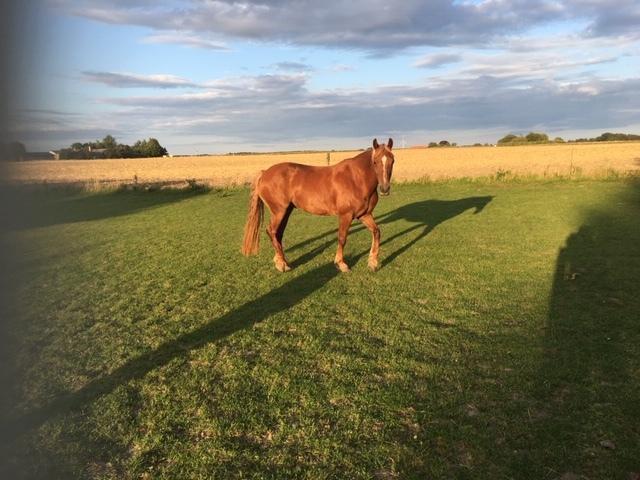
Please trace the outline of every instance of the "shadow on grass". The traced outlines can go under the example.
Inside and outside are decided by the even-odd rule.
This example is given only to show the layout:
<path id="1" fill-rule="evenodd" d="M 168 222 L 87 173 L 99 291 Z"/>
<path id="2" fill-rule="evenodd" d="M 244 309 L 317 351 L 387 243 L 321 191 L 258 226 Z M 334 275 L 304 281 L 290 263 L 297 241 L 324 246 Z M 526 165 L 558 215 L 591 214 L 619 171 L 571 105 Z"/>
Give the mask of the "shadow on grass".
<path id="1" fill-rule="evenodd" d="M 410 241 L 388 254 L 382 249 L 380 254 L 383 266 L 391 263 L 400 255 L 408 250 L 416 243 L 427 235 L 440 224 L 461 214 L 470 209 L 474 209 L 474 214 L 479 214 L 494 197 L 490 196 L 465 197 L 457 200 L 429 200 L 416 202 L 402 206 L 397 209 L 376 217 L 376 222 L 380 225 L 390 224 L 399 221 L 403 221 L 415 224 L 385 239 L 383 232 L 381 246 L 387 245 L 397 239 L 416 231 L 420 233 Z M 333 244 L 337 244 L 337 229 L 331 229 L 286 249 L 288 251 L 293 251 L 328 237 L 333 237 L 292 262 L 292 266 L 299 266 L 310 260 L 316 255 L 325 250 Z M 360 225 L 349 230 L 351 234 L 364 230 L 364 226 Z"/>
<path id="2" fill-rule="evenodd" d="M 223 338 L 258 323 L 275 314 L 293 307 L 304 298 L 320 288 L 339 273 L 333 264 L 326 264 L 301 275 L 279 287 L 257 298 L 187 334 L 166 342 L 156 349 L 134 358 L 107 375 L 92 381 L 78 391 L 58 398 L 45 406 L 34 410 L 25 416 L 14 421 L 8 421 L 3 430 L 16 435 L 36 427 L 55 416 L 81 407 L 101 396 L 109 393 L 119 386 L 132 380 L 141 378 L 149 372 L 168 363 L 173 359 L 183 355 L 187 352 Z"/>
<path id="3" fill-rule="evenodd" d="M 566 246 L 559 252 L 553 284 L 545 342 L 545 360 L 541 368 L 536 395 L 544 416 L 535 435 L 541 445 L 555 446 L 546 452 L 545 464 L 561 474 L 568 471 L 590 478 L 625 478 L 640 468 L 640 360 L 640 183 L 636 182 L 606 210 L 595 212 L 588 216 L 581 228 L 567 239 Z"/>
<path id="4" fill-rule="evenodd" d="M 389 264 L 400 255 L 408 250 L 416 243 L 427 235 L 440 224 L 465 212 L 470 209 L 474 209 L 474 214 L 479 214 L 494 197 L 489 195 L 479 197 L 471 197 L 455 200 L 429 200 L 405 205 L 380 217 L 379 223 L 384 225 L 400 220 L 416 224 L 402 231 L 397 233 L 383 241 L 383 245 L 417 230 L 419 234 L 411 240 L 383 258 L 383 265 Z"/>
<path id="5" fill-rule="evenodd" d="M 134 358 L 107 375 L 91 382 L 78 391 L 59 397 L 48 404 L 14 420 L 9 420 L 3 427 L 5 431 L 16 435 L 36 427 L 57 415 L 77 409 L 101 396 L 111 392 L 120 385 L 142 377 L 152 370 L 162 366 L 191 350 L 196 349 L 260 322 L 279 312 L 289 309 L 336 277 L 338 272 L 333 264 L 326 264 L 294 278 L 283 285 L 257 298 L 189 333 L 167 342 L 156 349 Z M 477 214 L 493 197 L 473 197 L 466 199 L 451 201 L 440 201 L 432 200 L 408 205 L 386 215 L 384 223 L 400 220 L 415 221 L 416 225 L 393 236 L 390 240 L 399 238 L 418 228 L 423 228 L 422 233 L 417 239 L 413 239 L 393 254 L 394 257 L 405 251 L 437 225 L 471 208 L 475 208 Z M 316 255 L 318 247 L 298 259 L 297 263 L 303 263 Z M 354 263 L 366 255 L 368 250 L 348 259 Z M 333 239 L 319 249 L 334 243 Z M 95 218 L 94 214 L 85 218 Z"/>
<path id="6" fill-rule="evenodd" d="M 204 192 L 197 190 L 168 190 L 148 192 L 136 192 L 111 191 L 104 193 L 89 193 L 71 190 L 49 191 L 42 189 L 32 189 L 15 187 L 4 192 L 0 208 L 1 213 L 6 220 L 5 229 L 9 231 L 49 226 L 61 224 L 104 219 L 135 213 L 144 210 L 181 201 Z M 20 213 L 13 212 L 17 203 L 20 207 Z"/>

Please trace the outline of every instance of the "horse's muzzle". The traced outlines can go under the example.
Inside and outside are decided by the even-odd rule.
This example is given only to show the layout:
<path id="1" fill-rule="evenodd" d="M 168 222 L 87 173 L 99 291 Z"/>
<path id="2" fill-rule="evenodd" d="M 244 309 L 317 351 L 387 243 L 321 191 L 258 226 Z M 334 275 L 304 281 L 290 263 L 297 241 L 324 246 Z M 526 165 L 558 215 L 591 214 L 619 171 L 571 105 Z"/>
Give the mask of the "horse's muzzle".
<path id="1" fill-rule="evenodd" d="M 388 186 L 385 188 L 384 188 L 381 186 L 379 190 L 380 190 L 380 194 L 383 196 L 385 196 L 389 195 L 390 191 L 390 187 Z"/>

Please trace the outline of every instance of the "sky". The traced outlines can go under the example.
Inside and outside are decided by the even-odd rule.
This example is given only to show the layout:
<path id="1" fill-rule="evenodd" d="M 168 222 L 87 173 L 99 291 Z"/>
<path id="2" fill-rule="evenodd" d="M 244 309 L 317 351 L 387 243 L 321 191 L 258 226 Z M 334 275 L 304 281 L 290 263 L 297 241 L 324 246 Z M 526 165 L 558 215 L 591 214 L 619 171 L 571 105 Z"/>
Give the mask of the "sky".
<path id="1" fill-rule="evenodd" d="M 45 0 L 33 2 L 21 22 L 30 54 L 17 59 L 21 88 L 15 96 L 12 135 L 31 151 L 49 150 L 113 135 L 122 144 L 153 136 L 174 155 L 255 151 L 366 148 L 374 138 L 394 138 L 396 146 L 411 146 L 445 139 L 460 144 L 493 143 L 508 133 L 544 132 L 567 139 L 594 136 L 606 131 L 640 133 L 640 3 L 636 0 L 525 0 L 355 0 L 348 2 L 332 0 L 169 0 Z"/>

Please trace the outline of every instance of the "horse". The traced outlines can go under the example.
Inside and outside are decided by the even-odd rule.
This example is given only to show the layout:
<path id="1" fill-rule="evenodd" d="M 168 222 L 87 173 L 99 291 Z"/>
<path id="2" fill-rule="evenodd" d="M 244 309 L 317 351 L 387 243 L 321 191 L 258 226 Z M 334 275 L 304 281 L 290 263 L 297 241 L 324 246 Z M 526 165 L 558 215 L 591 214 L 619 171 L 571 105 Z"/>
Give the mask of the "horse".
<path id="1" fill-rule="evenodd" d="M 379 268 L 380 231 L 373 217 L 372 213 L 378 201 L 378 187 L 381 195 L 386 196 L 390 191 L 390 183 L 394 162 L 393 141 L 390 137 L 387 144 L 380 145 L 377 140 L 373 139 L 373 147 L 331 166 L 312 166 L 288 162 L 276 164 L 261 172 L 253 182 L 241 253 L 246 256 L 257 254 L 259 249 L 260 226 L 263 220 L 265 203 L 270 211 L 270 221 L 266 230 L 275 251 L 274 262 L 277 270 L 285 272 L 291 269 L 284 255 L 282 240 L 289 217 L 295 207 L 312 214 L 337 216 L 339 221 L 338 245 L 334 263 L 342 273 L 350 270 L 344 259 L 343 252 L 349 228 L 354 219 L 360 220 L 372 234 L 372 242 L 367 266 L 374 272 Z"/>

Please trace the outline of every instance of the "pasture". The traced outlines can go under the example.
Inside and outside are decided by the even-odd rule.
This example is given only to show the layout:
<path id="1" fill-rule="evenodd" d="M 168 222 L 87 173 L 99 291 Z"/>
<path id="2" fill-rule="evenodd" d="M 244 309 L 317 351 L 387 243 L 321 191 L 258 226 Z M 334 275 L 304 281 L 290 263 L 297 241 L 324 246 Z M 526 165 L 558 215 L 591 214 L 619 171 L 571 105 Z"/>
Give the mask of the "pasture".
<path id="1" fill-rule="evenodd" d="M 263 234 L 260 255 L 246 260 L 239 251 L 248 198 L 246 188 L 214 190 L 204 193 L 179 191 L 82 193 L 66 190 L 37 190 L 18 200 L 33 211 L 30 216 L 15 220 L 2 242 L 16 253 L 2 285 L 15 299 L 3 345 L 2 375 L 21 380 L 6 392 L 11 402 L 2 411 L 2 429 L 17 439 L 2 449 L 8 470 L 26 469 L 31 477 L 88 478 L 532 478 L 629 478 L 640 471 L 640 295 L 640 184 L 632 180 L 540 180 L 397 184 L 374 212 L 382 230 L 381 270 L 372 274 L 365 265 L 371 234 L 354 222 L 344 254 L 353 272 L 339 275 L 332 262 L 336 244 L 336 220 L 294 212 L 283 242 L 294 270 L 284 275 L 273 268 L 271 247 Z M 481 148 L 488 154 L 547 147 Z M 424 151 L 424 155 L 457 155 L 458 149 Z M 396 166 L 400 177 L 403 163 L 399 153 Z"/>
<path id="2" fill-rule="evenodd" d="M 395 149 L 396 163 L 393 176 L 396 181 L 415 181 L 486 177 L 498 174 L 507 177 L 532 175 L 549 178 L 560 176 L 604 176 L 611 172 L 621 173 L 640 170 L 640 142 L 621 142 L 615 143 L 564 144 L 502 147 L 430 148 Z M 17 183 L 81 184 L 93 189 L 102 189 L 125 183 L 180 182 L 190 179 L 209 186 L 243 185 L 249 183 L 259 171 L 275 163 L 286 161 L 315 165 L 327 165 L 327 152 L 309 153 L 237 155 L 133 159 L 35 161 L 8 164 L 5 178 Z M 330 152 L 329 162 L 333 164 L 357 154 L 357 150 L 342 152 Z"/>

